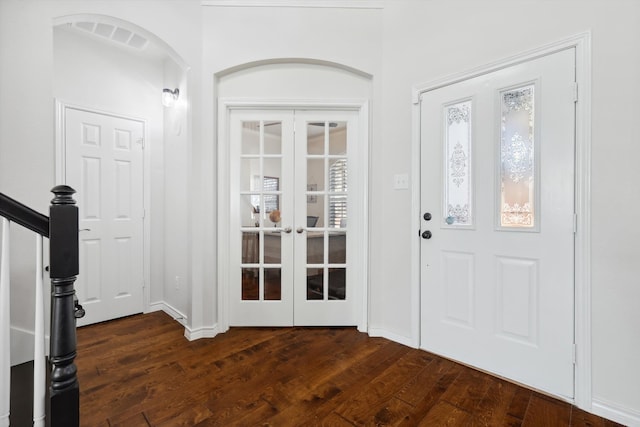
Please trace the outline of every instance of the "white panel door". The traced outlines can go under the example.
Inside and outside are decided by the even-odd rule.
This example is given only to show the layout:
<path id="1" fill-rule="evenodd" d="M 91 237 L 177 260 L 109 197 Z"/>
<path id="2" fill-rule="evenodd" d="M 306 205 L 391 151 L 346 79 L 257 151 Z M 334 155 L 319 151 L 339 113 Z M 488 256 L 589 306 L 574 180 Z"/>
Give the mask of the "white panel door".
<path id="1" fill-rule="evenodd" d="M 77 191 L 76 198 L 79 210 L 80 272 L 76 285 L 77 295 L 86 312 L 85 317 L 77 322 L 80 326 L 143 312 L 143 148 L 144 122 L 72 108 L 65 108 L 65 182 Z"/>
<path id="2" fill-rule="evenodd" d="M 424 93 L 421 103 L 421 234 L 421 348 L 569 399 L 573 396 L 574 224 L 574 113 L 575 52 L 570 49 Z"/>
<path id="3" fill-rule="evenodd" d="M 355 218 L 353 198 L 356 192 L 352 190 L 350 177 L 358 132 L 358 114 L 354 112 L 320 112 L 284 110 L 232 110 L 229 121 L 230 187 L 230 270 L 229 290 L 230 326 L 356 325 L 357 290 L 354 270 L 348 267 L 357 245 L 347 228 L 348 218 Z"/>

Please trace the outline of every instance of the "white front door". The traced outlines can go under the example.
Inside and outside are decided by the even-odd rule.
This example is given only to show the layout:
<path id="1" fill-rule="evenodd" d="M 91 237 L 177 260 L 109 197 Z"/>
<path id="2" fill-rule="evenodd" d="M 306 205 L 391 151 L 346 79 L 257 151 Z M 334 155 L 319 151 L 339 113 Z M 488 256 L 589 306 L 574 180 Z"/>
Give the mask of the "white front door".
<path id="1" fill-rule="evenodd" d="M 574 48 L 560 52 L 424 93 L 421 102 L 421 307 L 421 348 L 560 396 L 573 398 L 574 226 L 574 122 L 575 57 Z"/>
<path id="2" fill-rule="evenodd" d="M 143 148 L 144 122 L 67 107 L 65 111 L 65 182 L 77 191 L 76 198 L 79 210 L 80 246 L 80 273 L 76 283 L 77 295 L 86 312 L 85 317 L 77 322 L 80 326 L 143 312 Z"/>
<path id="3" fill-rule="evenodd" d="M 274 110 L 233 110 L 230 115 L 230 251 L 229 305 L 231 326 L 351 325 L 356 325 L 356 289 L 355 270 L 349 268 L 351 253 L 356 251 L 356 242 L 347 227 L 349 218 L 355 218 L 355 203 L 350 203 L 354 193 L 348 177 L 356 147 L 358 120 L 358 112 L 341 112 Z"/>

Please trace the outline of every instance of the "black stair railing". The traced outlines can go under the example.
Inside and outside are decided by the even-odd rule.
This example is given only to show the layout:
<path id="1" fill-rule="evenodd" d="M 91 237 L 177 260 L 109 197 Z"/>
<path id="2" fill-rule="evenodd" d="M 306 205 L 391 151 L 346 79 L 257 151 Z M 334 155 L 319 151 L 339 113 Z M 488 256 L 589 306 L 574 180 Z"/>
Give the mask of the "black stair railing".
<path id="1" fill-rule="evenodd" d="M 5 195 L 0 192 L 0 215 L 49 239 L 50 248 L 49 273 L 51 280 L 51 319 L 49 363 L 51 368 L 47 422 L 52 427 L 79 427 L 79 386 L 77 378 L 77 369 L 74 362 L 76 355 L 76 318 L 84 315 L 84 310 L 77 302 L 74 286 L 79 270 L 78 217 L 78 209 L 73 198 L 75 190 L 65 185 L 59 185 L 51 190 L 54 195 L 47 217 Z"/>

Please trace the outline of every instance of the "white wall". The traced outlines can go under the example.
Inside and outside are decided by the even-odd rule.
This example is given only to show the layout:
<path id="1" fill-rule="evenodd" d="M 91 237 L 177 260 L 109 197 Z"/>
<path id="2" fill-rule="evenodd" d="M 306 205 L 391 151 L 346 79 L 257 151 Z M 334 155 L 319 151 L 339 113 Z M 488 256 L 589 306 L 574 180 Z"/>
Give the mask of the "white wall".
<path id="1" fill-rule="evenodd" d="M 161 300 L 164 304 L 169 306 L 174 316 L 187 318 L 182 323 L 188 324 L 191 310 L 191 268 L 189 263 L 191 250 L 189 237 L 192 231 L 189 216 L 190 191 L 188 183 L 190 182 L 189 131 L 187 118 L 188 108 L 188 92 L 186 78 L 183 70 L 174 61 L 166 60 L 164 64 L 164 88 L 179 89 L 179 98 L 173 107 L 165 108 L 164 135 L 164 168 L 162 172 L 164 193 L 164 205 L 156 213 L 162 215 L 164 227 L 163 264 L 156 266 L 164 273 L 164 283 Z"/>

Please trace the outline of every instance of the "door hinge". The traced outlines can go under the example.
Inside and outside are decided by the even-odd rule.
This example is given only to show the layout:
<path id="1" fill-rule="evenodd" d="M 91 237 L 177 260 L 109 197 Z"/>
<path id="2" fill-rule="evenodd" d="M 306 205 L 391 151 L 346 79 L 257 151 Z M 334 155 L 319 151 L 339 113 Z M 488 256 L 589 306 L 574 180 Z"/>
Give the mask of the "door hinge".
<path id="1" fill-rule="evenodd" d="M 142 219 L 145 219 L 146 217 L 146 209 L 143 209 L 142 215 Z"/>
<path id="2" fill-rule="evenodd" d="M 578 102 L 578 84 L 577 82 L 573 82 L 572 84 L 572 88 L 573 102 Z"/>
<path id="3" fill-rule="evenodd" d="M 142 149 L 145 149 L 145 142 L 144 138 L 139 138 L 137 141 L 137 143 L 141 145 Z"/>
<path id="4" fill-rule="evenodd" d="M 578 224 L 578 220 L 577 215 L 575 212 L 573 215 L 573 230 L 574 234 L 577 233 Z"/>
<path id="5" fill-rule="evenodd" d="M 572 344 L 572 363 L 575 365 L 577 362 L 577 355 L 576 357 L 577 350 L 577 346 L 574 342 L 574 344 Z"/>

